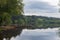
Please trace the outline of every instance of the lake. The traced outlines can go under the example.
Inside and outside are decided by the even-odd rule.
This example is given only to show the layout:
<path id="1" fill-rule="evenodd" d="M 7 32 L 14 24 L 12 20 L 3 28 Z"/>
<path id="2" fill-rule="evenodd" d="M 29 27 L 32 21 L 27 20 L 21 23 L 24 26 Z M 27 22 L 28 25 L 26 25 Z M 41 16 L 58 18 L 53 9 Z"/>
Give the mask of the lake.
<path id="1" fill-rule="evenodd" d="M 59 28 L 50 28 L 46 29 L 33 29 L 35 30 L 26 29 L 20 30 L 22 29 L 11 31 L 9 31 L 7 32 L 8 31 L 4 31 L 1 33 L 5 32 L 4 35 L 0 33 L 2 37 L 1 38 L 0 36 L 1 40 L 60 40 L 60 32 Z"/>

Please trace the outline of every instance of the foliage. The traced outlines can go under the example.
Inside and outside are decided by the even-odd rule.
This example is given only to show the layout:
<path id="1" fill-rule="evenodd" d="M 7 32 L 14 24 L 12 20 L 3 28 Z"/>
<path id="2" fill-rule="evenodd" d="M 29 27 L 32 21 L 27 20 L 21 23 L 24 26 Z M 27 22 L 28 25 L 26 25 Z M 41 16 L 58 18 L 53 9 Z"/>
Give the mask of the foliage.
<path id="1" fill-rule="evenodd" d="M 27 20 L 26 18 L 27 22 L 26 24 L 28 25 L 32 25 L 32 27 L 37 28 L 46 28 L 51 27 L 49 28 L 54 27 L 60 27 L 60 19 L 58 18 L 49 17 L 39 16 L 26 16 Z"/>
<path id="2" fill-rule="evenodd" d="M 22 15 L 23 11 L 23 5 L 22 1 L 24 0 L 0 0 L 0 27 L 2 25 L 6 25 L 11 24 L 11 20 L 12 22 L 11 17 L 14 15 Z"/>
<path id="3" fill-rule="evenodd" d="M 12 24 L 16 24 L 20 26 L 24 26 L 26 22 L 25 21 L 25 16 L 23 15 L 20 15 L 16 16 L 12 16 Z"/>

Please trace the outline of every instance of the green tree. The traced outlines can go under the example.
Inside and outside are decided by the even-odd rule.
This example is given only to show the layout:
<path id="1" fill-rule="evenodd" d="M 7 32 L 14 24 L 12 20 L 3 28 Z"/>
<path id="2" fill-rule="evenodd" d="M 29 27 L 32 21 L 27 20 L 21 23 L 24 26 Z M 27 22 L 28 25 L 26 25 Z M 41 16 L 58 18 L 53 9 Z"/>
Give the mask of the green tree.
<path id="1" fill-rule="evenodd" d="M 0 0 L 0 27 L 2 25 L 6 25 L 11 24 L 11 20 L 12 22 L 11 18 L 13 15 L 17 15 L 15 16 L 20 15 L 24 14 L 23 13 L 23 0 Z"/>

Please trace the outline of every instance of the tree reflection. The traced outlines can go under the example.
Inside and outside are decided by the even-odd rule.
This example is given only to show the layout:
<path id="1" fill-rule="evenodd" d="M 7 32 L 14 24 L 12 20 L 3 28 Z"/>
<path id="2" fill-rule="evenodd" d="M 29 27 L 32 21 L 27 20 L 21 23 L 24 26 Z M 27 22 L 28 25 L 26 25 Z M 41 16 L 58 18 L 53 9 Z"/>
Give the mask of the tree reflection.
<path id="1" fill-rule="evenodd" d="M 60 38 L 60 27 L 58 31 L 58 35 Z"/>
<path id="2" fill-rule="evenodd" d="M 21 28 L 18 28 L 14 30 L 13 29 L 11 30 L 1 31 L 0 34 L 0 40 L 3 40 L 5 37 L 6 40 L 10 40 L 12 37 L 16 37 L 16 36 L 21 34 L 22 30 Z"/>

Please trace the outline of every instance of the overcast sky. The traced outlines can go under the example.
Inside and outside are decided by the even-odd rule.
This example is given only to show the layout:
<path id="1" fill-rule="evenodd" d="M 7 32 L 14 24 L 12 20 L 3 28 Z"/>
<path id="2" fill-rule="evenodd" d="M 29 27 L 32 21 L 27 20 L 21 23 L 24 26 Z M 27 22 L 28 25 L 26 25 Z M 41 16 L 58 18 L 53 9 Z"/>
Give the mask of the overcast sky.
<path id="1" fill-rule="evenodd" d="M 58 1 L 60 0 L 23 0 L 24 4 L 25 4 L 24 7 L 24 14 L 27 15 L 36 15 L 43 16 L 56 17 L 60 17 L 60 13 L 58 13 Z"/>

